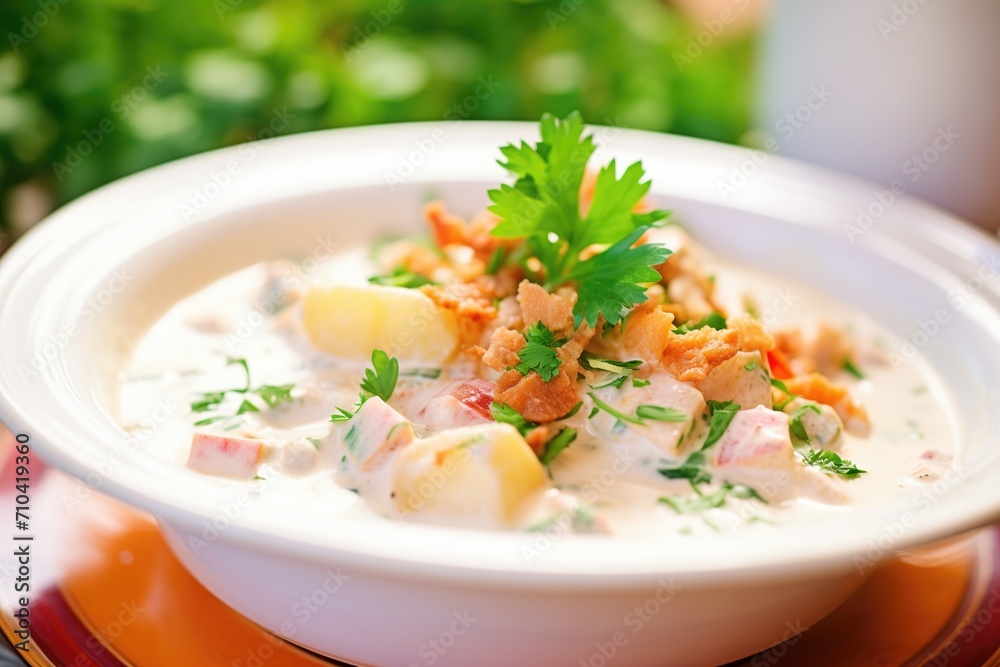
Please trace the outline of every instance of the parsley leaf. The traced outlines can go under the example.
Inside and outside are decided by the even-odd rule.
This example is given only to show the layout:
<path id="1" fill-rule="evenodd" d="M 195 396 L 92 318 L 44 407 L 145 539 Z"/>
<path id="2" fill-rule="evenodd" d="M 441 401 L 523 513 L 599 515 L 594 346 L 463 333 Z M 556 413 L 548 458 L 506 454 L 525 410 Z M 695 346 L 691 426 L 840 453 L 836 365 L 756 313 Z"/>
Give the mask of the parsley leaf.
<path id="1" fill-rule="evenodd" d="M 374 349 L 371 356 L 372 368 L 366 368 L 364 377 L 360 383 L 360 390 L 358 399 L 353 411 L 338 406 L 335 413 L 331 415 L 330 422 L 342 422 L 349 421 L 361 406 L 369 399 L 376 396 L 387 402 L 393 394 L 399 375 L 399 363 L 395 357 L 391 357 L 381 349 Z"/>
<path id="2" fill-rule="evenodd" d="M 434 285 L 434 281 L 415 273 L 406 271 L 404 267 L 399 267 L 390 274 L 383 276 L 373 276 L 368 279 L 369 283 L 385 286 L 391 286 L 407 288 L 417 288 L 426 285 Z"/>
<path id="3" fill-rule="evenodd" d="M 789 430 L 792 442 L 796 448 L 810 445 L 810 439 L 802 420 L 810 411 L 821 415 L 821 409 L 814 403 L 809 403 L 800 407 L 793 412 L 789 419 Z"/>
<path id="4" fill-rule="evenodd" d="M 659 501 L 669 506 L 680 514 L 687 514 L 698 513 L 710 509 L 719 508 L 726 504 L 729 498 L 748 499 L 754 499 L 766 503 L 767 501 L 754 489 L 744 485 L 726 483 L 715 492 L 705 495 L 660 497 Z"/>
<path id="5" fill-rule="evenodd" d="M 838 454 L 832 451 L 826 450 L 815 450 L 810 448 L 808 452 L 798 451 L 806 464 L 816 466 L 831 473 L 839 475 L 849 479 L 852 479 L 868 472 L 859 468 L 851 461 L 843 458 Z"/>
<path id="6" fill-rule="evenodd" d="M 596 326 L 599 315 L 603 315 L 608 323 L 617 324 L 622 318 L 622 311 L 647 300 L 643 283 L 652 283 L 660 280 L 660 275 L 653 267 L 663 263 L 672 252 L 658 244 L 643 244 L 633 249 L 633 245 L 647 229 L 640 227 L 604 251 L 577 265 L 569 275 L 578 283 L 578 301 L 574 307 L 575 325 L 579 326 L 584 319 L 591 326 Z"/>
<path id="7" fill-rule="evenodd" d="M 708 403 L 710 422 L 709 432 L 702 446 L 702 451 L 706 450 L 717 442 L 725 432 L 734 417 L 740 410 L 740 406 L 732 401 L 721 402 L 717 401 L 709 400 Z"/>
<path id="8" fill-rule="evenodd" d="M 649 419 L 657 421 L 670 422 L 682 422 L 687 421 L 690 417 L 687 413 L 673 408 L 654 405 L 639 405 L 636 409 L 636 416 L 642 419 Z"/>
<path id="9" fill-rule="evenodd" d="M 565 339 L 556 341 L 553 333 L 542 322 L 537 322 L 529 327 L 523 334 L 527 344 L 518 354 L 520 363 L 514 367 L 523 375 L 527 375 L 532 371 L 536 372 L 545 382 L 549 382 L 558 375 L 561 361 L 555 349 L 566 343 Z"/>
<path id="10" fill-rule="evenodd" d="M 220 421 L 227 421 L 237 416 L 251 412 L 261 412 L 261 407 L 250 399 L 255 396 L 264 401 L 264 407 L 271 410 L 282 403 L 291 402 L 295 399 L 291 394 L 294 384 L 278 385 L 263 385 L 252 390 L 248 361 L 244 358 L 227 358 L 227 365 L 238 365 L 243 369 L 245 377 L 245 384 L 242 388 L 203 393 L 191 403 L 191 410 L 196 413 L 209 411 L 217 409 L 224 401 L 227 395 L 234 394 L 244 396 L 234 415 L 219 415 L 195 421 L 195 426 L 204 426 Z"/>
<path id="11" fill-rule="evenodd" d="M 584 319 L 594 328 L 601 314 L 612 326 L 620 320 L 622 311 L 647 299 L 641 283 L 659 281 L 659 275 L 652 267 L 663 262 L 671 251 L 656 244 L 633 245 L 648 227 L 658 223 L 668 215 L 662 211 L 637 214 L 631 211 L 648 191 L 651 183 L 642 181 L 644 171 L 640 162 L 629 166 L 619 178 L 614 160 L 598 173 L 592 200 L 586 217 L 580 216 L 579 195 L 587 163 L 596 148 L 592 136 L 585 135 L 582 117 L 575 111 L 563 121 L 547 113 L 541 119 L 541 141 L 534 146 L 524 143 L 501 147 L 502 166 L 518 178 L 513 185 L 504 184 L 488 193 L 493 204 L 488 209 L 501 219 L 491 232 L 495 237 L 513 239 L 524 238 L 527 249 L 542 265 L 541 276 L 529 271 L 529 278 L 541 282 L 549 291 L 569 281 L 578 285 L 578 299 L 573 311 L 577 327 Z M 611 245 L 607 249 L 581 262 L 581 251 L 593 245 Z"/>
<path id="12" fill-rule="evenodd" d="M 549 466 L 555 458 L 573 442 L 577 438 L 577 433 L 576 429 L 570 428 L 564 428 L 559 433 L 546 443 L 539 455 L 540 462 L 545 466 Z"/>
<path id="13" fill-rule="evenodd" d="M 724 330 L 727 326 L 725 318 L 719 312 L 713 312 L 695 323 L 685 323 L 671 331 L 675 334 L 682 335 L 702 328 L 709 327 L 718 330 Z"/>
<path id="14" fill-rule="evenodd" d="M 513 408 L 506 404 L 499 404 L 494 402 L 491 406 L 490 411 L 494 420 L 499 423 L 507 423 L 512 425 L 524 436 L 539 425 L 537 423 L 529 421 Z"/>
<path id="15" fill-rule="evenodd" d="M 372 368 L 366 368 L 364 378 L 360 384 L 361 393 L 359 406 L 369 398 L 376 396 L 387 402 L 393 394 L 399 373 L 399 363 L 395 357 L 389 357 L 387 353 L 380 349 L 375 349 L 371 354 Z"/>
<path id="16" fill-rule="evenodd" d="M 842 369 L 861 381 L 866 377 L 862 371 L 858 368 L 850 358 L 845 358 L 842 364 Z"/>
<path id="17" fill-rule="evenodd" d="M 592 353 L 584 351 L 580 358 L 581 366 L 587 370 L 594 371 L 604 371 L 605 375 L 595 384 L 590 385 L 594 390 L 608 386 L 613 386 L 620 389 L 628 378 L 632 376 L 633 371 L 643 364 L 641 360 L 620 361 L 598 357 Z M 648 385 L 649 381 L 637 381 L 633 379 L 633 386 L 643 386 Z"/>
<path id="18" fill-rule="evenodd" d="M 693 488 L 699 484 L 711 482 L 712 477 L 704 468 L 706 461 L 704 454 L 700 452 L 693 452 L 678 468 L 658 468 L 659 474 L 668 479 L 688 479 Z"/>

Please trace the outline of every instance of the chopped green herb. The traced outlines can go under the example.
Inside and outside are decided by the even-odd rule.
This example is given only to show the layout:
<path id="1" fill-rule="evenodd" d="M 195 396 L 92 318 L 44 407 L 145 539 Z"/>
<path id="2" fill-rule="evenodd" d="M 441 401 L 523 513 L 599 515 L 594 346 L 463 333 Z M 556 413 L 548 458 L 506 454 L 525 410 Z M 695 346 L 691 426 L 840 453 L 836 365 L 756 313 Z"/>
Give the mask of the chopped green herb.
<path id="1" fill-rule="evenodd" d="M 789 430 L 793 446 L 798 447 L 808 446 L 811 442 L 802 420 L 810 411 L 822 415 L 820 408 L 814 403 L 809 403 L 800 407 L 793 412 L 789 419 Z"/>
<path id="2" fill-rule="evenodd" d="M 744 366 L 744 370 L 749 372 L 755 370 L 759 367 L 758 363 L 755 361 L 751 361 Z"/>
<path id="3" fill-rule="evenodd" d="M 694 452 L 686 459 L 682 465 L 676 468 L 659 468 L 657 472 L 668 479 L 687 479 L 691 484 L 694 487 L 700 484 L 711 482 L 712 477 L 704 468 L 706 462 L 704 454 L 700 452 Z"/>
<path id="4" fill-rule="evenodd" d="M 502 246 L 496 248 L 489 258 L 485 271 L 486 275 L 494 275 L 502 268 L 506 261 L 509 252 Z"/>
<path id="5" fill-rule="evenodd" d="M 740 406 L 732 401 L 721 402 L 709 400 L 708 403 L 710 421 L 708 434 L 702 446 L 702 451 L 714 445 L 723 435 L 734 417 L 740 411 Z"/>
<path id="6" fill-rule="evenodd" d="M 304 439 L 311 444 L 317 449 L 319 449 L 322 441 L 322 438 L 317 437 L 313 436 L 308 436 Z"/>
<path id="7" fill-rule="evenodd" d="M 787 394 L 787 398 L 779 403 L 773 406 L 775 410 L 782 411 L 789 403 L 798 397 L 790 391 L 783 381 L 776 378 L 771 378 L 770 382 L 772 386 L 777 388 L 786 394 Z"/>
<path id="8" fill-rule="evenodd" d="M 606 412 L 614 417 L 621 422 L 627 422 L 639 425 L 643 425 L 645 422 L 637 417 L 624 414 L 598 398 L 594 392 L 588 392 L 596 407 Z"/>
<path id="9" fill-rule="evenodd" d="M 394 357 L 390 357 L 382 349 L 374 349 L 371 356 L 372 368 L 366 368 L 364 377 L 360 383 L 360 390 L 358 399 L 353 411 L 338 406 L 335 413 L 331 415 L 331 422 L 342 422 L 350 420 L 361 406 L 369 399 L 376 396 L 387 402 L 393 394 L 399 375 L 399 367 L 398 360 Z"/>
<path id="10" fill-rule="evenodd" d="M 560 421 L 568 419 L 576 415 L 582 407 L 583 403 L 584 402 L 580 401 L 567 413 L 555 421 Z"/>
<path id="11" fill-rule="evenodd" d="M 435 379 L 439 378 L 443 370 L 439 368 L 434 368 L 418 369 L 420 368 L 404 372 L 399 373 L 399 377 L 417 377 L 429 379 Z"/>
<path id="12" fill-rule="evenodd" d="M 588 419 L 592 419 L 598 414 L 600 410 L 599 408 L 595 406 L 592 409 L 588 415 Z"/>
<path id="13" fill-rule="evenodd" d="M 639 360 L 620 361 L 598 357 L 591 353 L 585 352 L 580 356 L 581 366 L 587 370 L 602 372 L 606 374 L 595 384 L 589 386 L 594 389 L 610 386 L 620 389 L 624 383 L 643 362 Z"/>
<path id="14" fill-rule="evenodd" d="M 263 385 L 255 389 L 251 389 L 250 370 L 245 358 L 227 358 L 227 365 L 238 365 L 243 369 L 245 378 L 245 385 L 240 388 L 200 394 L 198 398 L 191 403 L 192 412 L 199 413 L 217 409 L 229 394 L 242 395 L 243 398 L 234 415 L 220 415 L 196 421 L 194 426 L 204 426 L 220 421 L 228 421 L 237 416 L 251 412 L 260 412 L 262 408 L 250 399 L 258 396 L 264 403 L 264 407 L 271 409 L 285 402 L 290 402 L 294 400 L 291 393 L 294 388 L 293 384 L 281 385 Z"/>
<path id="15" fill-rule="evenodd" d="M 686 323 L 672 330 L 674 334 L 682 335 L 705 327 L 709 327 L 718 330 L 722 330 L 726 328 L 726 320 L 719 312 L 713 312 L 695 323 Z"/>
<path id="16" fill-rule="evenodd" d="M 538 424 L 527 420 L 518 412 L 513 408 L 505 404 L 499 404 L 495 402 L 491 404 L 491 414 L 496 422 L 501 423 L 507 423 L 513 425 L 524 437 L 529 432 L 538 426 Z"/>
<path id="17" fill-rule="evenodd" d="M 810 448 L 808 452 L 798 451 L 805 463 L 809 465 L 816 466 L 822 469 L 849 479 L 852 479 L 868 472 L 859 468 L 851 461 L 843 458 L 838 454 L 832 451 L 826 450 L 815 450 Z"/>
<path id="18" fill-rule="evenodd" d="M 648 386 L 651 384 L 650 380 L 639 379 L 632 377 L 632 386 L 638 388 Z"/>
<path id="19" fill-rule="evenodd" d="M 600 315 L 613 326 L 620 321 L 623 311 L 647 299 L 644 283 L 659 281 L 659 275 L 653 267 L 663 262 L 671 252 L 658 244 L 633 245 L 650 225 L 658 224 L 667 216 L 666 212 L 633 213 L 633 209 L 651 187 L 640 163 L 632 164 L 619 178 L 614 160 L 598 172 L 591 204 L 586 216 L 582 216 L 579 207 L 579 195 L 588 160 L 596 148 L 592 136 L 584 136 L 584 123 L 577 112 L 562 120 L 546 113 L 541 119 L 541 141 L 533 146 L 525 142 L 500 148 L 506 161 L 500 164 L 518 178 L 513 185 L 505 185 L 488 193 L 493 203 L 489 209 L 501 219 L 491 233 L 500 238 L 524 238 L 527 249 L 542 265 L 541 276 L 529 271 L 528 278 L 541 282 L 550 291 L 565 283 L 576 282 L 579 296 L 573 310 L 577 327 L 585 320 L 595 328 Z M 592 245 L 610 245 L 607 249 L 582 261 L 581 252 Z"/>
<path id="20" fill-rule="evenodd" d="M 366 368 L 364 379 L 359 383 L 362 392 L 360 404 L 364 403 L 369 398 L 377 396 L 387 403 L 393 394 L 398 377 L 399 369 L 398 360 L 394 357 L 390 357 L 383 350 L 375 349 L 371 354 L 372 368 Z"/>
<path id="21" fill-rule="evenodd" d="M 577 436 L 577 430 L 570 428 L 564 428 L 559 433 L 546 443 L 539 456 L 541 463 L 546 466 L 549 466 L 555 458 L 575 440 Z"/>
<path id="22" fill-rule="evenodd" d="M 672 422 L 682 422 L 686 421 L 691 417 L 687 413 L 673 408 L 654 405 L 639 405 L 636 409 L 636 416 L 641 419 L 649 419 L 657 421 Z"/>
<path id="23" fill-rule="evenodd" d="M 844 370 L 856 378 L 862 380 L 866 377 L 863 373 L 853 362 L 850 358 L 845 358 L 842 365 L 843 370 Z"/>
<path id="24" fill-rule="evenodd" d="M 385 276 L 373 276 L 368 279 L 370 283 L 385 286 L 389 286 L 407 288 L 418 288 L 425 285 L 434 285 L 434 281 L 415 273 L 406 271 L 405 268 L 399 267 L 390 274 Z"/>
<path id="25" fill-rule="evenodd" d="M 546 383 L 558 376 L 561 361 L 555 349 L 566 343 L 565 339 L 555 340 L 554 334 L 540 321 L 528 327 L 523 334 L 526 344 L 518 354 L 520 363 L 514 367 L 523 375 L 527 375 L 534 370 Z"/>
<path id="26" fill-rule="evenodd" d="M 692 514 L 701 512 L 711 509 L 719 508 L 726 504 L 729 498 L 746 499 L 753 499 L 766 503 L 767 501 L 752 488 L 744 485 L 725 483 L 716 491 L 710 494 L 689 496 L 671 496 L 658 498 L 660 502 L 666 504 L 680 514 Z"/>

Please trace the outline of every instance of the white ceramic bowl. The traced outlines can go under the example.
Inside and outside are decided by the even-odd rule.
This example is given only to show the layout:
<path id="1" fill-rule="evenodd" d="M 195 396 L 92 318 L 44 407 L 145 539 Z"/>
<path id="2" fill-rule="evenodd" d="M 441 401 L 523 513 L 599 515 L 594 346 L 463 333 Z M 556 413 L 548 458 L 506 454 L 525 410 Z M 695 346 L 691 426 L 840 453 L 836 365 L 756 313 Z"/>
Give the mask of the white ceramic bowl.
<path id="1" fill-rule="evenodd" d="M 959 472 L 915 497 L 804 527 L 693 539 L 670 534 L 638 540 L 480 532 L 333 516 L 319 507 L 285 508 L 235 495 L 211 478 L 163 466 L 144 454 L 115 422 L 117 374 L 143 330 L 177 300 L 218 277 L 260 260 L 327 253 L 327 246 L 365 241 L 384 231 L 419 229 L 419 205 L 429 190 L 466 214 L 486 205 L 485 190 L 505 176 L 495 162 L 501 143 L 536 136 L 536 125 L 516 123 L 445 123 L 372 127 L 302 135 L 199 155 L 124 179 L 68 205 L 22 239 L 0 262 L 0 417 L 15 431 L 27 433 L 37 454 L 93 487 L 156 514 L 175 553 L 209 590 L 244 615 L 297 643 L 359 665 L 607 665 L 635 666 L 712 665 L 756 652 L 821 619 L 858 587 L 872 564 L 894 553 L 983 525 L 1000 516 L 1000 405 L 996 390 L 1000 369 L 1000 283 L 992 279 L 1000 249 L 994 241 L 927 205 L 896 196 L 854 244 L 844 232 L 880 188 L 786 160 L 687 138 L 597 128 L 601 163 L 616 155 L 620 164 L 642 159 L 654 183 L 656 202 L 677 211 L 699 239 L 719 253 L 833 294 L 863 309 L 892 331 L 914 342 L 940 373 L 962 451 Z M 750 174 L 725 203 L 720 186 L 740 170 Z M 963 283 L 976 289 L 959 307 L 948 291 Z M 927 334 L 941 308 L 950 319 Z"/>

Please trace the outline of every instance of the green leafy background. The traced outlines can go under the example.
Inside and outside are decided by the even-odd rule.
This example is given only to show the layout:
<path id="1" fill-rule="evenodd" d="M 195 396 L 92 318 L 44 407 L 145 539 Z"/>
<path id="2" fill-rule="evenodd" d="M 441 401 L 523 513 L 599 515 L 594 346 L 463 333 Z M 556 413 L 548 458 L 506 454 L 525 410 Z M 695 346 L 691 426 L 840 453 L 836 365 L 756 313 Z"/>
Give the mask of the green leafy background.
<path id="1" fill-rule="evenodd" d="M 65 0 L 5 0 L 0 8 L 3 43 L 0 59 L 0 232 L 9 232 L 26 189 L 43 208 L 58 205 L 116 178 L 171 159 L 256 138 L 282 108 L 295 116 L 280 129 L 280 134 L 362 124 L 440 119 L 475 90 L 482 76 L 500 85 L 468 115 L 471 119 L 538 119 L 544 110 L 562 114 L 579 108 L 588 122 L 656 130 L 734 142 L 748 129 L 753 35 L 715 41 L 683 68 L 675 60 L 702 26 L 694 24 L 668 3 L 651 0 L 476 1 L 448 0 L 341 0 L 325 3 L 302 0 Z M 77 161 L 71 152 L 83 142 L 92 149 Z M 160 82 L 146 76 L 150 70 L 166 74 Z"/>

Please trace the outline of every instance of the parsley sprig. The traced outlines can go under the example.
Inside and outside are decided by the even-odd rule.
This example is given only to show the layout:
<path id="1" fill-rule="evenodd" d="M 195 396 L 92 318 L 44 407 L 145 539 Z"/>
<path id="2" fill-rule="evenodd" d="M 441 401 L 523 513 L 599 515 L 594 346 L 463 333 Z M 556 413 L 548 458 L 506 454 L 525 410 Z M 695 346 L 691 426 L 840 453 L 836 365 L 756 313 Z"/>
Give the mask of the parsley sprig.
<path id="1" fill-rule="evenodd" d="M 798 450 L 798 452 L 806 464 L 818 467 L 826 471 L 852 480 L 868 471 L 861 469 L 851 461 L 843 458 L 835 452 L 828 450 L 815 450 L 811 448 L 807 451 Z"/>
<path id="2" fill-rule="evenodd" d="M 554 334 L 541 322 L 536 322 L 523 332 L 526 344 L 518 354 L 520 363 L 514 367 L 523 375 L 527 375 L 534 370 L 545 382 L 549 382 L 558 375 L 561 362 L 556 350 L 568 341 L 564 339 L 556 340 Z"/>
<path id="3" fill-rule="evenodd" d="M 589 210 L 583 216 L 579 206 L 579 195 L 587 164 L 596 147 L 592 135 L 584 135 L 584 123 L 578 112 L 562 120 L 546 113 L 541 119 L 541 141 L 533 146 L 526 143 L 501 147 L 505 160 L 499 164 L 517 177 L 513 185 L 504 184 L 488 193 L 492 203 L 489 209 L 501 219 L 491 234 L 504 239 L 524 239 L 529 252 L 542 264 L 542 275 L 532 275 L 550 291 L 571 281 L 577 285 L 578 299 L 574 307 L 575 326 L 585 321 L 595 328 L 600 315 L 613 326 L 627 310 L 647 299 L 643 283 L 657 282 L 660 276 L 653 267 L 665 261 L 670 251 L 658 243 L 633 246 L 648 228 L 663 221 L 669 215 L 665 210 L 634 214 L 633 209 L 649 190 L 650 182 L 642 180 L 645 174 L 640 162 L 632 164 L 619 177 L 614 159 L 598 173 Z M 595 245 L 609 247 L 587 259 L 581 259 L 582 250 Z"/>
<path id="4" fill-rule="evenodd" d="M 292 402 L 294 398 L 291 393 L 294 388 L 294 384 L 274 385 L 265 384 L 252 389 L 249 366 L 245 358 L 227 358 L 227 365 L 237 365 L 243 369 L 245 380 L 243 387 L 199 394 L 191 403 L 191 410 L 195 413 L 209 412 L 218 409 L 229 395 L 239 395 L 243 398 L 234 415 L 217 415 L 196 421 L 194 426 L 204 426 L 217 422 L 231 420 L 240 415 L 252 412 L 260 412 L 264 409 L 273 409 L 284 403 Z"/>
<path id="5" fill-rule="evenodd" d="M 381 349 L 374 349 L 371 358 L 372 364 L 371 368 L 366 368 L 364 376 L 360 383 L 359 398 L 352 411 L 338 406 L 337 412 L 331 415 L 331 422 L 342 422 L 350 420 L 364 403 L 371 398 L 377 396 L 387 402 L 394 392 L 399 375 L 399 363 L 395 357 L 391 357 Z"/>

